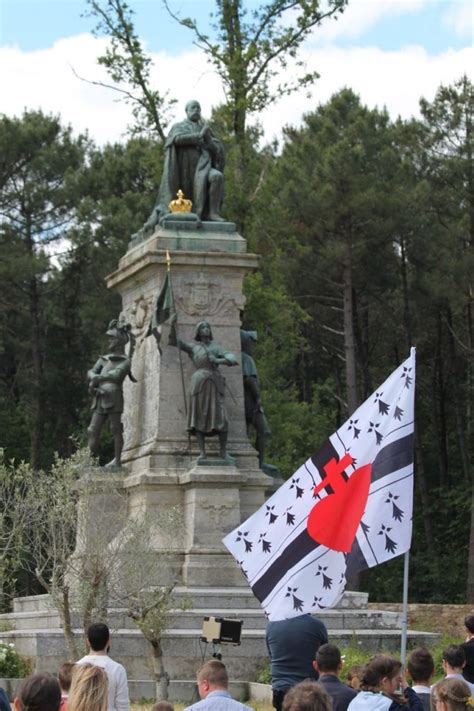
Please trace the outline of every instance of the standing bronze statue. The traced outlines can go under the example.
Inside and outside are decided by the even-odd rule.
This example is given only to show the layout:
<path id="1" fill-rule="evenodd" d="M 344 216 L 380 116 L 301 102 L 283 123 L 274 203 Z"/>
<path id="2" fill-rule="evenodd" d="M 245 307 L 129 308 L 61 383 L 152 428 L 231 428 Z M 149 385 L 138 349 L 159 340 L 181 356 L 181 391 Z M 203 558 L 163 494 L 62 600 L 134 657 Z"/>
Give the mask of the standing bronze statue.
<path id="1" fill-rule="evenodd" d="M 196 436 L 200 452 L 198 463 L 203 463 L 207 461 L 205 445 L 205 438 L 210 436 L 217 435 L 219 439 L 220 459 L 232 465 L 235 461 L 227 452 L 228 421 L 225 405 L 225 380 L 219 370 L 219 365 L 233 366 L 238 364 L 236 357 L 214 341 L 210 324 L 205 320 L 197 324 L 194 342 L 185 342 L 178 339 L 178 347 L 188 354 L 196 368 L 191 378 L 190 389 L 190 400 L 188 412 L 188 430 Z"/>
<path id="2" fill-rule="evenodd" d="M 109 338 L 109 346 L 108 353 L 99 357 L 93 368 L 88 371 L 89 389 L 93 395 L 92 409 L 93 413 L 88 430 L 88 442 L 91 453 L 96 457 L 98 453 L 100 434 L 103 426 L 108 419 L 114 442 L 114 459 L 105 466 L 110 467 L 120 467 L 123 444 L 123 425 L 121 421 L 121 415 L 124 409 L 123 390 L 123 383 L 128 374 L 132 381 L 136 382 L 131 373 L 131 355 L 125 355 L 125 346 L 132 338 L 130 324 L 115 318 L 110 323 L 106 334 Z"/>
<path id="3" fill-rule="evenodd" d="M 192 209 L 199 220 L 226 221 L 219 214 L 223 197 L 224 179 L 223 173 L 224 165 L 224 152 L 222 143 L 213 134 L 212 129 L 201 119 L 201 108 L 198 101 L 192 100 L 186 104 L 186 119 L 173 125 L 164 145 L 165 149 L 165 159 L 157 202 L 143 229 L 145 235 L 150 234 L 162 217 L 170 213 L 169 203 L 176 198 L 178 190 L 182 191 L 186 199 L 190 199 L 194 205 Z"/>
<path id="4" fill-rule="evenodd" d="M 267 438 L 272 434 L 262 407 L 261 398 L 256 365 L 252 354 L 254 345 L 257 340 L 257 331 L 248 331 L 241 329 L 242 368 L 244 391 L 245 415 L 248 435 L 250 436 L 250 430 L 252 426 L 255 430 L 256 434 L 256 447 L 258 454 L 259 467 L 267 474 L 271 476 L 279 476 L 278 468 L 272 465 L 265 463 L 264 459 L 265 447 Z"/>

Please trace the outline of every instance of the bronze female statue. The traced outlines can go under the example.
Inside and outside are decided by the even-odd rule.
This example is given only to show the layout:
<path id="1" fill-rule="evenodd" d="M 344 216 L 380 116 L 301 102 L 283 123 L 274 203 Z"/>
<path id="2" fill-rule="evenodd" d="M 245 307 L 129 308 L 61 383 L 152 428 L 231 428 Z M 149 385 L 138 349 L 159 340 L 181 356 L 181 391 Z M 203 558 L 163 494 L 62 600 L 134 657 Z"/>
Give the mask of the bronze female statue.
<path id="1" fill-rule="evenodd" d="M 185 342 L 178 339 L 178 347 L 188 354 L 196 368 L 191 378 L 190 389 L 190 403 L 188 413 L 188 430 L 196 436 L 200 452 L 198 463 L 206 462 L 205 438 L 214 435 L 219 436 L 220 458 L 230 464 L 235 462 L 226 451 L 228 428 L 228 423 L 225 405 L 225 380 L 219 370 L 219 365 L 233 366 L 238 364 L 235 355 L 226 351 L 222 346 L 214 341 L 210 324 L 205 320 L 197 324 L 194 342 Z"/>

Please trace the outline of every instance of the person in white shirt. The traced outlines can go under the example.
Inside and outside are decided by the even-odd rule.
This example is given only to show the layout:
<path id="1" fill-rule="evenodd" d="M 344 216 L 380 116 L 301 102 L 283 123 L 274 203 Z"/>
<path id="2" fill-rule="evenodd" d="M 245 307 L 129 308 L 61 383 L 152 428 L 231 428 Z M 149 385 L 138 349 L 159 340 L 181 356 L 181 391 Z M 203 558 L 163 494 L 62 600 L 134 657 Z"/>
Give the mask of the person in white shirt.
<path id="1" fill-rule="evenodd" d="M 125 669 L 122 665 L 111 659 L 108 655 L 110 648 L 110 632 L 108 627 L 103 623 L 95 623 L 90 625 L 87 631 L 87 642 L 89 649 L 89 653 L 77 662 L 77 664 L 89 663 L 100 667 L 104 669 L 107 675 L 109 684 L 109 694 L 108 711 L 130 711 L 130 706 L 127 677 Z"/>
<path id="2" fill-rule="evenodd" d="M 466 660 L 464 651 L 462 645 L 450 645 L 444 649 L 442 655 L 442 666 L 445 673 L 445 679 L 453 678 L 461 680 L 465 682 L 469 688 L 471 697 L 474 697 L 474 684 L 469 683 L 463 676 L 462 672 L 465 665 Z M 435 683 L 431 688 L 432 692 L 436 685 Z"/>

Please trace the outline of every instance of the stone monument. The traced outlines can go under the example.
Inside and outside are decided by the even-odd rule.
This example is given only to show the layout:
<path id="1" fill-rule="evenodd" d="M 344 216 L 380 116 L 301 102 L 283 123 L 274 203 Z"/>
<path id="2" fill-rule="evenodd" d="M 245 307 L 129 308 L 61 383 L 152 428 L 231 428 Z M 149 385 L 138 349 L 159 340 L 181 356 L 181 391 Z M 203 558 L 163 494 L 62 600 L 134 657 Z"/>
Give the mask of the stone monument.
<path id="1" fill-rule="evenodd" d="M 247 436 L 244 401 L 240 333 L 240 313 L 245 303 L 242 288 L 244 276 L 258 267 L 258 256 L 248 253 L 245 239 L 220 214 L 223 189 L 223 147 L 201 118 L 199 102 L 191 101 L 186 106 L 187 119 L 173 126 L 166 141 L 166 156 L 157 203 L 147 223 L 133 238 L 116 271 L 107 278 L 107 285 L 121 293 L 123 318 L 131 324 L 136 341 L 133 363 L 135 382 L 124 381 L 124 408 L 123 485 L 129 495 L 130 516 L 139 511 L 158 516 L 162 507 L 182 506 L 184 521 L 181 540 L 176 540 L 173 567 L 187 586 L 233 586 L 246 584 L 238 567 L 220 541 L 262 504 L 276 483 L 259 469 L 258 456 Z M 172 289 L 179 348 L 168 345 L 169 321 L 159 327 L 162 332 L 159 349 L 154 339 L 146 338 L 156 303 L 168 274 Z M 213 407 L 226 409 L 206 432 L 194 417 L 204 401 L 192 400 L 203 382 L 212 385 Z M 191 358 L 177 356 L 183 348 Z M 206 436 L 215 432 L 216 438 Z"/>

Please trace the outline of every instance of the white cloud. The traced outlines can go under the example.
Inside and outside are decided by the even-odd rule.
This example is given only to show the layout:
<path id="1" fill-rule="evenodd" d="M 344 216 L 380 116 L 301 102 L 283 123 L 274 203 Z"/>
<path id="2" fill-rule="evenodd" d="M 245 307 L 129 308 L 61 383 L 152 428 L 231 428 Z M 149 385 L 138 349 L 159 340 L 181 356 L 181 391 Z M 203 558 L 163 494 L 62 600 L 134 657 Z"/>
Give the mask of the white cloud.
<path id="1" fill-rule="evenodd" d="M 322 76 L 313 89 L 313 98 L 309 100 L 304 92 L 288 97 L 273 105 L 259 116 L 265 129 L 266 140 L 281 136 L 281 127 L 287 124 L 298 125 L 303 113 L 310 111 L 344 86 L 351 87 L 371 107 L 385 105 L 394 118 L 399 114 L 405 118 L 418 113 L 418 100 L 423 95 L 431 101 L 440 83 L 451 83 L 474 66 L 472 49 L 452 50 L 432 57 L 421 47 L 407 47 L 400 51 L 386 52 L 376 48 L 346 48 L 326 47 L 307 51 L 304 57 L 309 69 L 317 69 Z M 103 51 L 104 42 L 86 34 L 59 40 L 50 49 L 33 52 L 23 52 L 16 48 L 0 48 L 0 91 L 3 112 L 9 115 L 20 115 L 24 107 L 61 114 L 64 123 L 70 123 L 79 131 L 87 130 L 98 143 L 120 140 L 131 120 L 130 110 L 113 91 L 82 82 L 73 75 L 71 65 L 81 77 L 107 80 L 104 70 L 96 65 L 96 58 Z M 212 107 L 224 99 L 219 79 L 206 63 L 201 53 L 196 49 L 173 57 L 164 52 L 154 54 L 153 82 L 161 90 L 170 89 L 171 95 L 177 98 L 176 117 L 182 117 L 185 102 L 192 97 L 201 100 L 204 114 L 208 116 Z"/>
<path id="2" fill-rule="evenodd" d="M 337 38 L 356 38 L 372 28 L 381 20 L 387 17 L 394 17 L 409 13 L 414 13 L 425 7 L 430 0 L 351 0 L 342 15 L 336 15 L 334 19 L 327 20 L 314 31 L 314 41 L 319 44 L 331 42 Z"/>
<path id="3" fill-rule="evenodd" d="M 416 46 L 390 52 L 374 48 L 325 48 L 314 51 L 306 57 L 308 69 L 317 68 L 322 76 L 314 86 L 312 98 L 308 100 L 303 94 L 283 99 L 278 105 L 278 116 L 273 116 L 268 110 L 265 114 L 267 134 L 278 136 L 282 124 L 298 124 L 303 113 L 314 110 L 318 104 L 323 103 L 343 87 L 349 87 L 361 96 L 362 102 L 370 107 L 386 107 L 393 119 L 399 116 L 406 119 L 419 114 L 419 99 L 423 96 L 431 102 L 440 84 L 450 84 L 465 73 L 470 73 L 474 63 L 474 49 L 468 48 L 457 51 L 451 50 L 432 57 L 422 47 Z"/>
<path id="4" fill-rule="evenodd" d="M 471 42 L 472 44 L 474 26 L 473 7 L 471 0 L 451 0 L 451 1 L 446 11 L 443 16 L 443 20 L 444 24 L 455 31 L 458 36 L 462 37 L 471 38 Z"/>

